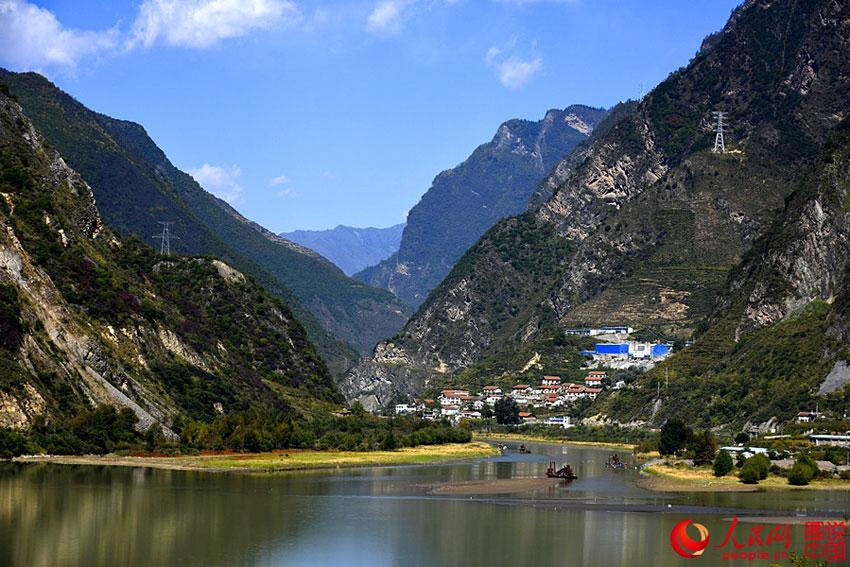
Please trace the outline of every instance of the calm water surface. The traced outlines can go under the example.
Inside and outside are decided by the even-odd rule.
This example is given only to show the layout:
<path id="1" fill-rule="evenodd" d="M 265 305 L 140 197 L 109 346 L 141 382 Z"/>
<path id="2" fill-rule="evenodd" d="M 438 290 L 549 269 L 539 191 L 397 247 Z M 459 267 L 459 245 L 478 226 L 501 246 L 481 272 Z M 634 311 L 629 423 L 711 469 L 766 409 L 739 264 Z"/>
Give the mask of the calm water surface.
<path id="1" fill-rule="evenodd" d="M 686 560 L 675 555 L 668 544 L 671 527 L 687 517 L 708 526 L 713 546 L 722 542 L 731 516 L 784 510 L 791 515 L 844 512 L 850 509 L 849 492 L 726 493 L 722 494 L 689 493 L 657 494 L 636 487 L 637 472 L 606 470 L 607 450 L 531 444 L 532 455 L 511 453 L 495 458 L 449 465 L 368 468 L 333 472 L 285 474 L 220 474 L 140 469 L 27 464 L 0 466 L 0 566 L 66 566 L 355 565 L 550 565 L 647 566 L 748 564 L 767 566 L 768 562 L 722 562 L 719 550 L 711 549 L 700 559 Z M 581 478 L 573 483 L 530 493 L 492 496 L 434 496 L 427 494 L 433 483 L 541 476 L 550 459 L 572 463 Z M 803 550 L 803 527 L 792 526 L 792 551 Z M 735 533 L 744 541 L 750 526 L 740 524 Z"/>

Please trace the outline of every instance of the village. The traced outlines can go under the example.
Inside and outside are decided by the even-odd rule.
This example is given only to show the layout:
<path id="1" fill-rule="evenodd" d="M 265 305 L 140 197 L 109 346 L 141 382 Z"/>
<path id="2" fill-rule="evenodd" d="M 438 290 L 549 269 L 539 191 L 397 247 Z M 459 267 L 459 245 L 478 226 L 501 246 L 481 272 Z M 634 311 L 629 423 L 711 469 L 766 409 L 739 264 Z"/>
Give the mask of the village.
<path id="1" fill-rule="evenodd" d="M 609 379 L 609 369 L 620 370 L 631 368 L 648 369 L 671 354 L 672 346 L 668 343 L 654 343 L 628 340 L 634 329 L 627 326 L 567 329 L 565 335 L 596 337 L 606 341 L 596 343 L 593 351 L 581 351 L 588 361 L 584 364 L 587 374 L 581 382 L 567 382 L 557 375 L 544 375 L 538 384 L 518 383 L 509 388 L 495 385 L 487 385 L 477 392 L 461 389 L 443 389 L 437 399 L 417 399 L 410 403 L 395 404 L 394 410 L 396 415 L 417 415 L 428 420 L 447 419 L 456 424 L 465 419 L 479 419 L 492 416 L 497 403 L 505 399 L 512 400 L 520 408 L 519 415 L 520 422 L 524 424 L 542 424 L 564 428 L 572 427 L 574 423 L 567 411 L 582 400 L 594 401 L 604 389 L 620 389 L 626 387 L 625 381 Z M 538 417 L 538 413 L 548 415 L 544 418 Z"/>

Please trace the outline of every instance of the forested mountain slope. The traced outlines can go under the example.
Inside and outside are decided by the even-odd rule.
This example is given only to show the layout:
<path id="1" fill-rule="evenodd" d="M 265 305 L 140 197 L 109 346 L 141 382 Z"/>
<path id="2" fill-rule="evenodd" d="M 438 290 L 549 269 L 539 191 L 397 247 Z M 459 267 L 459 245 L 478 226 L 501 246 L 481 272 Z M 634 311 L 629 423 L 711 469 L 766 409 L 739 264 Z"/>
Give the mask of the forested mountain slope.
<path id="1" fill-rule="evenodd" d="M 388 292 L 369 287 L 348 277 L 335 266 L 317 254 L 266 230 L 242 216 L 226 203 L 201 188 L 192 177 L 173 166 L 140 125 L 93 112 L 37 74 L 0 71 L 0 82 L 7 84 L 37 128 L 91 186 L 106 222 L 125 235 L 137 235 L 145 242 L 155 244 L 153 237 L 161 231 L 160 221 L 174 221 L 173 231 L 181 238 L 172 243 L 173 249 L 181 253 L 213 255 L 249 274 L 293 306 L 327 361 L 339 372 L 355 361 L 358 356 L 340 340 L 365 353 L 380 339 L 396 332 L 407 318 L 404 307 Z"/>
<path id="2" fill-rule="evenodd" d="M 248 277 L 215 258 L 162 256 L 135 238 L 121 238 L 103 223 L 89 186 L 39 134 L 13 99 L 0 92 L 0 277 L 0 427 L 28 427 L 36 418 L 64 419 L 94 405 L 105 404 L 133 409 L 143 429 L 159 423 L 167 433 L 172 424 L 248 409 L 293 411 L 319 403 L 338 403 L 341 399 L 328 371 L 290 309 Z"/>

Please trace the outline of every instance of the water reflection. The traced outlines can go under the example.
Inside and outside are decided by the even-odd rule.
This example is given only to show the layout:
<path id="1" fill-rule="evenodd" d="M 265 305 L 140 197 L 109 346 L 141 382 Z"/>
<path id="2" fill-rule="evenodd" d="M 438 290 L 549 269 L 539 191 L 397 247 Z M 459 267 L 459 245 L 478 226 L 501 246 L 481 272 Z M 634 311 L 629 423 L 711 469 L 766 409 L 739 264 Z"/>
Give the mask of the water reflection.
<path id="1" fill-rule="evenodd" d="M 0 465 L 0 565 L 346 565 L 622 565 L 684 565 L 688 562 L 673 555 L 668 542 L 670 527 L 685 517 L 696 517 L 715 534 L 723 534 L 730 524 L 708 508 L 847 510 L 850 504 L 848 493 L 755 493 L 658 495 L 634 486 L 635 470 L 614 471 L 605 467 L 608 451 L 532 445 L 531 455 L 510 454 L 477 462 L 435 466 L 371 468 L 328 473 L 277 475 L 213 474 L 139 469 L 37 465 Z M 529 494 L 482 497 L 429 495 L 434 483 L 541 476 L 549 460 L 572 463 L 579 473 L 579 480 Z M 705 507 L 680 513 L 606 512 L 606 506 L 643 506 L 665 511 L 667 504 Z M 802 528 L 794 527 L 794 540 L 802 543 Z M 704 556 L 699 564 L 724 564 Z"/>

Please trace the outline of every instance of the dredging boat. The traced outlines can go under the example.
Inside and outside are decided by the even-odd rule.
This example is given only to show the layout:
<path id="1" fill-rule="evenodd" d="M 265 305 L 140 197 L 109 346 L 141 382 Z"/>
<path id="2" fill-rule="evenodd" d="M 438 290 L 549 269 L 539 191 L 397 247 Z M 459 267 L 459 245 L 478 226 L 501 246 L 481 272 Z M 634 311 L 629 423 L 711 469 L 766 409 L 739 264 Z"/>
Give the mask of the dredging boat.
<path id="1" fill-rule="evenodd" d="M 610 468 L 617 470 L 621 470 L 626 469 L 626 464 L 621 461 L 618 454 L 614 452 L 610 457 L 606 465 L 609 469 Z"/>
<path id="2" fill-rule="evenodd" d="M 556 470 L 556 463 L 551 461 L 545 473 L 548 478 L 557 478 L 567 480 L 574 480 L 578 478 L 571 466 L 567 464 Z"/>

